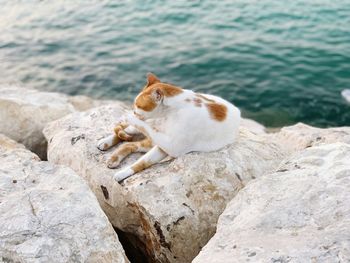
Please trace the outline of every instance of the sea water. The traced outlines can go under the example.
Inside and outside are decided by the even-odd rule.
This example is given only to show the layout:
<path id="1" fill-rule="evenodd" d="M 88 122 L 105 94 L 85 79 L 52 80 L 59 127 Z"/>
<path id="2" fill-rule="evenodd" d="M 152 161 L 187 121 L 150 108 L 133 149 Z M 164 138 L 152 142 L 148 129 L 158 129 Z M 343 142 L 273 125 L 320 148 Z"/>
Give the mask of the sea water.
<path id="1" fill-rule="evenodd" d="M 268 126 L 281 126 L 301 122 L 323 127 L 332 126 L 350 125 L 350 106 L 341 95 L 341 91 L 350 88 L 350 0 L 304 0 L 282 1 L 278 0 L 164 1 L 99 1 L 95 0 L 81 1 L 9 1 L 0 1 L 0 83 L 15 83 L 43 90 L 87 95 L 97 98 L 132 100 L 145 83 L 146 72 L 154 72 L 164 81 L 201 92 L 216 94 L 232 102 L 242 109 L 243 115 L 257 120 Z"/>

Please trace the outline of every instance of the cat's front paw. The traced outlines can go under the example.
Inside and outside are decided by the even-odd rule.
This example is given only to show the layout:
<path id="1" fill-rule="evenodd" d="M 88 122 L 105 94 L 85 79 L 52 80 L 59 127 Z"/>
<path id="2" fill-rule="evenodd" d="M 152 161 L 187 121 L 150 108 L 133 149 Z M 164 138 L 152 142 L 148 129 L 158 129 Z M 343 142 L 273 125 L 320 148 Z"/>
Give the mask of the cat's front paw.
<path id="1" fill-rule="evenodd" d="M 125 120 L 128 124 L 136 127 L 138 126 L 142 126 L 143 122 L 144 121 L 142 121 L 136 117 L 133 113 L 129 113 L 124 116 Z"/>
<path id="2" fill-rule="evenodd" d="M 120 163 L 119 158 L 116 158 L 112 156 L 113 157 L 110 157 L 107 161 L 107 167 L 111 169 L 114 169 L 118 167 Z"/>
<path id="3" fill-rule="evenodd" d="M 106 137 L 98 141 L 97 146 L 98 149 L 102 151 L 106 151 L 107 150 L 111 147 L 113 146 L 114 139 L 115 135 L 111 135 Z"/>
<path id="4" fill-rule="evenodd" d="M 128 168 L 125 168 L 115 173 L 113 177 L 116 181 L 120 183 L 121 182 L 125 179 L 129 177 L 134 174 L 134 171 L 132 169 L 127 167 Z"/>
<path id="5" fill-rule="evenodd" d="M 130 135 L 123 130 L 121 130 L 117 133 L 119 138 L 124 141 L 131 141 L 133 140 L 133 136 L 131 135 Z"/>

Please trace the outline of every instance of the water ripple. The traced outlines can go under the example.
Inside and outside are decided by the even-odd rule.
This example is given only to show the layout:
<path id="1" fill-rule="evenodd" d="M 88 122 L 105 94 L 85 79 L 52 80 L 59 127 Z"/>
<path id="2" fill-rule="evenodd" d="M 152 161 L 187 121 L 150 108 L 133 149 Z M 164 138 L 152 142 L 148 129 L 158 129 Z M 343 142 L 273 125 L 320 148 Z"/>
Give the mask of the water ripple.
<path id="1" fill-rule="evenodd" d="M 329 0 L 263 1 L 254 0 L 220 1 L 163 1 L 153 0 L 110 3 L 110 1 L 24 1 L 14 0 L 3 3 L 0 12 L 0 82 L 22 82 L 26 85 L 46 90 L 58 91 L 74 94 L 86 94 L 90 96 L 131 100 L 143 85 L 146 72 L 153 71 L 163 79 L 191 89 L 220 95 L 237 104 L 243 111 L 244 115 L 258 120 L 269 126 L 280 126 L 300 121 L 319 126 L 331 126 L 350 125 L 349 105 L 341 96 L 341 91 L 350 87 L 350 6 L 348 0 L 333 1 Z"/>

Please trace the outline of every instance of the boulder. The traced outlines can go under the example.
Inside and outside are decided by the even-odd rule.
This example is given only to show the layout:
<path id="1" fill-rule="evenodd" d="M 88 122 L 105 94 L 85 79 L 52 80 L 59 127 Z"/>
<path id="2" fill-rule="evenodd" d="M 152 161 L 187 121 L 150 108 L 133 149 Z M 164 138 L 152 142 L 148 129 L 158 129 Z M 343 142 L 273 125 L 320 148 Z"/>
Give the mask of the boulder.
<path id="1" fill-rule="evenodd" d="M 193 263 L 264 262 L 350 262 L 350 145 L 338 142 L 311 147 L 298 152 L 283 162 L 278 171 L 261 177 L 247 184 L 228 205 L 218 222 L 217 232 L 214 236 L 193 261 Z M 303 128 L 299 126 L 287 129 L 294 132 Z M 341 129 L 332 129 L 333 132 L 341 132 Z M 324 139 L 318 139 L 317 143 Z M 306 137 L 311 134 L 307 133 Z"/>
<path id="2" fill-rule="evenodd" d="M 84 181 L 69 168 L 40 161 L 39 157 L 26 149 L 21 145 L 1 134 L 0 137 L 0 262 L 91 262 L 129 262 L 125 255 L 114 229 L 101 209 L 94 195 Z"/>
<path id="3" fill-rule="evenodd" d="M 176 159 L 166 161 L 131 177 L 121 185 L 114 181 L 112 175 L 117 171 L 106 168 L 106 160 L 113 150 L 106 152 L 99 151 L 96 147 L 98 140 L 112 132 L 114 123 L 124 112 L 123 108 L 116 106 L 106 106 L 92 109 L 86 112 L 77 112 L 51 123 L 43 130 L 48 142 L 48 158 L 50 162 L 69 166 L 88 182 L 90 187 L 95 193 L 103 209 L 114 226 L 120 230 L 129 234 L 131 240 L 137 240 L 137 244 L 152 262 L 190 262 L 207 242 L 215 232 L 217 219 L 224 209 L 226 205 L 246 183 L 274 170 L 286 155 L 279 145 L 273 142 L 269 136 L 263 133 L 259 136 L 242 127 L 238 141 L 217 152 L 205 153 L 191 153 Z M 139 155 L 135 154 L 122 163 L 122 167 L 136 159 Z"/>
<path id="4" fill-rule="evenodd" d="M 342 142 L 350 144 L 350 127 L 341 127 L 324 129 L 320 128 L 313 127 L 302 123 L 297 124 L 292 126 L 282 128 L 279 132 L 272 135 L 275 141 L 280 144 L 291 152 L 296 151 L 315 146 L 337 142 Z"/>
<path id="5" fill-rule="evenodd" d="M 47 123 L 62 117 L 72 112 L 84 110 L 106 103 L 112 103 L 110 102 L 93 100 L 85 96 L 69 96 L 57 93 L 38 91 L 34 89 L 23 88 L 15 86 L 0 86 L 0 132 L 15 140 L 23 144 L 30 150 L 38 154 L 41 159 L 46 160 L 46 155 L 47 143 L 41 131 Z"/>
<path id="6" fill-rule="evenodd" d="M 258 134 L 266 133 L 266 127 L 265 127 L 261 124 L 251 119 L 242 118 L 241 121 L 241 126 L 242 126 L 248 129 L 252 132 Z"/>
<path id="7" fill-rule="evenodd" d="M 345 89 L 341 91 L 341 94 L 345 100 L 349 103 L 350 103 L 350 89 Z"/>

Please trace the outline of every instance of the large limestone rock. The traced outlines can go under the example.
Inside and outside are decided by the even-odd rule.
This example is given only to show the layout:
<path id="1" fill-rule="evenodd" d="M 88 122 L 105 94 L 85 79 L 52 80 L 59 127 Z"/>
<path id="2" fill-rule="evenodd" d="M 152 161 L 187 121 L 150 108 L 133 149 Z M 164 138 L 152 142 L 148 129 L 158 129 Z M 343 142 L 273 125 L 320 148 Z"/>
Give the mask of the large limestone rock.
<path id="1" fill-rule="evenodd" d="M 47 123 L 62 117 L 73 112 L 86 110 L 107 102 L 101 101 L 96 101 L 84 96 L 79 96 L 71 97 L 63 94 L 48 92 L 43 92 L 32 89 L 16 87 L 17 86 L 0 86 L 0 132 L 15 140 L 23 144 L 32 151 L 38 154 L 41 159 L 46 159 L 46 153 L 47 143 L 41 131 Z"/>
<path id="2" fill-rule="evenodd" d="M 48 159 L 52 162 L 69 166 L 87 181 L 113 225 L 119 229 L 137 238 L 139 247 L 141 246 L 152 262 L 190 262 L 215 232 L 217 219 L 227 204 L 247 182 L 273 170 L 285 156 L 285 152 L 266 135 L 260 136 L 242 128 L 237 142 L 217 152 L 207 153 L 194 153 L 157 165 L 126 180 L 121 186 L 111 178 L 115 170 L 108 169 L 105 162 L 111 152 L 100 152 L 96 147 L 97 141 L 111 132 L 115 121 L 123 114 L 123 108 L 114 106 L 107 106 L 93 109 L 87 112 L 75 113 L 51 123 L 45 128 L 44 133 L 49 143 L 48 150 Z M 133 161 L 137 156 L 128 159 L 126 163 Z"/>
<path id="3" fill-rule="evenodd" d="M 0 134 L 0 262 L 48 262 L 52 263 L 61 262 L 128 262 L 116 235 L 111 225 L 99 206 L 97 200 L 84 181 L 69 168 L 53 165 L 47 162 L 41 162 L 37 156 L 24 148 L 23 146 Z"/>
<path id="4" fill-rule="evenodd" d="M 100 152 L 96 147 L 97 141 L 112 132 L 115 121 L 124 113 L 125 108 L 116 106 L 106 106 L 79 113 L 74 113 L 51 123 L 45 128 L 44 133 L 49 142 L 48 159 L 52 162 L 69 166 L 88 182 L 113 225 L 123 231 L 130 234 L 130 240 L 137 241 L 137 246 L 142 248 L 144 253 L 150 258 L 150 262 L 190 262 L 214 234 L 218 217 L 232 198 L 251 180 L 272 172 L 276 170 L 284 158 L 296 152 L 312 146 L 340 141 L 348 142 L 350 137 L 350 129 L 318 129 L 302 124 L 282 129 L 280 133 L 266 134 L 262 129 L 242 128 L 237 142 L 217 152 L 207 153 L 192 153 L 176 159 L 164 162 L 133 176 L 120 185 L 111 178 L 115 171 L 108 169 L 105 162 L 114 149 L 107 152 Z M 136 155 L 122 163 L 122 167 L 136 159 Z"/>
<path id="5" fill-rule="evenodd" d="M 350 127 L 341 127 L 324 129 L 320 128 L 313 127 L 302 123 L 295 124 L 297 125 L 282 128 L 279 133 L 273 134 L 274 140 L 290 150 L 292 152 L 315 146 L 337 142 L 342 142 L 350 144 Z"/>
<path id="6" fill-rule="evenodd" d="M 286 160 L 277 172 L 261 177 L 249 183 L 228 205 L 223 214 L 219 217 L 217 232 L 192 263 L 205 263 L 264 262 L 350 262 L 350 144 L 342 143 L 334 143 L 312 147 L 297 153 Z M 301 126 L 287 130 L 292 131 L 300 130 Z M 332 131 L 341 132 L 340 128 Z"/>
<path id="7" fill-rule="evenodd" d="M 241 126 L 243 126 L 248 129 L 252 132 L 256 134 L 261 134 L 266 133 L 266 127 L 265 127 L 261 124 L 251 119 L 242 118 L 241 121 Z"/>

